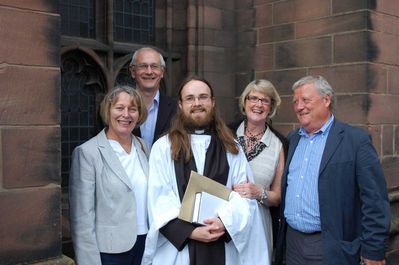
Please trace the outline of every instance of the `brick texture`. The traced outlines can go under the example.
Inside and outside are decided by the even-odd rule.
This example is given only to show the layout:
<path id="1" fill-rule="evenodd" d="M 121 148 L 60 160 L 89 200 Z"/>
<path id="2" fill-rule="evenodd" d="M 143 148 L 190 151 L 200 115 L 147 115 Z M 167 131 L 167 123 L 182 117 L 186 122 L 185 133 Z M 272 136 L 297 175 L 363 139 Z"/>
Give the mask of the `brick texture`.
<path id="1" fill-rule="evenodd" d="M 276 51 L 275 60 L 276 68 L 306 67 L 324 65 L 331 63 L 331 37 L 324 37 L 322 38 L 293 41 L 282 43 L 276 44 Z"/>
<path id="2" fill-rule="evenodd" d="M 59 128 L 55 127 L 27 128 L 12 128 L 3 128 L 1 132 L 3 175 L 3 184 L 5 188 L 17 188 L 45 186 L 51 183 L 60 184 L 60 135 Z"/>
<path id="3" fill-rule="evenodd" d="M 60 74 L 58 69 L 45 69 L 0 65 L 0 124 L 18 125 L 31 124 L 58 124 L 60 120 L 59 108 L 60 102 L 59 96 L 60 78 Z M 32 80 L 40 80 L 40 82 L 32 82 Z"/>
<path id="4" fill-rule="evenodd" d="M 59 58 L 60 51 L 59 48 L 60 44 L 59 33 L 59 17 L 55 16 L 49 16 L 44 14 L 28 12 L 12 9 L 8 9 L 0 8 L 0 39 L 5 41 L 0 41 L 0 55 L 1 53 L 0 63 L 5 62 L 12 64 L 35 65 L 53 66 L 57 67 L 60 63 Z"/>
<path id="5" fill-rule="evenodd" d="M 0 192 L 0 208 L 2 212 L 0 220 L 0 227 L 2 227 L 0 239 L 0 264 L 31 264 L 33 260 L 37 260 L 61 255 L 61 234 L 60 211 L 60 196 L 61 192 L 59 187 L 52 187 L 33 190 L 21 191 Z"/>

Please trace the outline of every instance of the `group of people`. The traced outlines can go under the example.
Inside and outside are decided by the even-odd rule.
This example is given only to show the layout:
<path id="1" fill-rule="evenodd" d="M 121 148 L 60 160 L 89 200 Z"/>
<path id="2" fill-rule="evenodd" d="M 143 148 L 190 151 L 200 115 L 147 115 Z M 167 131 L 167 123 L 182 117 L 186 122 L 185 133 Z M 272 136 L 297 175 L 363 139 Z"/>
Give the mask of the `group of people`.
<path id="1" fill-rule="evenodd" d="M 279 94 L 271 82 L 261 79 L 249 83 L 239 98 L 239 107 L 245 119 L 227 126 L 217 110 L 213 86 L 202 77 L 192 76 L 183 81 L 178 91 L 177 100 L 165 95 L 159 90 L 166 66 L 162 55 L 153 48 L 146 47 L 135 51 L 130 66 L 131 75 L 136 81 L 135 89 L 128 86 L 117 86 L 106 94 L 100 106 L 100 113 L 105 127 L 98 135 L 74 149 L 70 177 L 70 222 L 77 265 L 222 265 L 251 265 L 266 264 L 309 265 L 318 264 L 339 265 L 352 264 L 385 265 L 385 242 L 388 238 L 390 222 L 390 210 L 385 179 L 377 154 L 367 133 L 337 120 L 333 114 L 335 99 L 334 90 L 322 76 L 305 76 L 293 85 L 293 105 L 300 127 L 289 134 L 286 138 L 271 126 L 271 119 L 276 113 L 281 101 Z M 211 217 L 202 225 L 187 222 L 178 218 L 182 202 L 192 170 L 232 189 L 228 203 L 217 211 L 217 217 Z M 280 207 L 278 222 L 273 222 L 269 207 Z M 273 229 L 278 230 L 277 237 L 273 239 Z"/>

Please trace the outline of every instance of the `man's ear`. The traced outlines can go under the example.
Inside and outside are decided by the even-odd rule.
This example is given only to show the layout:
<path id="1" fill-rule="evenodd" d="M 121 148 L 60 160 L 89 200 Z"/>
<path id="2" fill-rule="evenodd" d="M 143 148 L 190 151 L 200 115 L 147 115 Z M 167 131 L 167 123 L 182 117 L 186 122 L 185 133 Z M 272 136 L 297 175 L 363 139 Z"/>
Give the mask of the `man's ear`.
<path id="1" fill-rule="evenodd" d="M 181 110 L 182 108 L 182 103 L 180 99 L 178 102 L 178 105 Z"/>
<path id="2" fill-rule="evenodd" d="M 135 79 L 134 65 L 130 65 L 129 68 L 132 78 Z"/>

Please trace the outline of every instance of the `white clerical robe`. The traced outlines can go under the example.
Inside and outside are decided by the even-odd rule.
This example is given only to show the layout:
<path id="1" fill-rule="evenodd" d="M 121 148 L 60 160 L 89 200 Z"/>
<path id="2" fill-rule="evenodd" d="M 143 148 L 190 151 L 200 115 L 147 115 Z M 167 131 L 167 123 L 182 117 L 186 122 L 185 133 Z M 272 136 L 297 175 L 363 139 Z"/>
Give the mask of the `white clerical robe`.
<path id="1" fill-rule="evenodd" d="M 150 228 L 147 237 L 142 265 L 189 265 L 188 244 L 183 250 L 179 251 L 158 230 L 178 216 L 181 206 L 175 173 L 174 162 L 171 157 L 171 147 L 167 134 L 154 143 L 151 152 L 149 162 L 148 203 L 149 210 Z M 242 199 L 238 193 L 232 192 L 227 206 L 221 209 L 218 214 L 232 240 L 225 244 L 225 255 L 226 265 L 270 264 L 266 238 L 256 200 Z M 229 172 L 226 186 L 230 188 L 235 184 L 252 181 L 252 173 L 245 156 L 241 150 L 237 155 L 227 153 L 227 159 L 229 166 Z M 191 135 L 191 145 L 198 173 L 203 175 L 206 153 L 211 138 L 207 135 Z"/>

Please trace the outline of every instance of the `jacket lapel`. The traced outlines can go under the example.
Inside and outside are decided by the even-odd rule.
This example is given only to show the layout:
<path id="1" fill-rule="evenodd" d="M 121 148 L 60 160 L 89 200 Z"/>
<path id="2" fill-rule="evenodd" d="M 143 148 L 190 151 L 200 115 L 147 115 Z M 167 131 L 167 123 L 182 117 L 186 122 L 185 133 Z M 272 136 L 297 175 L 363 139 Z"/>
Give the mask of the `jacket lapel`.
<path id="1" fill-rule="evenodd" d="M 341 141 L 342 141 L 343 135 L 344 130 L 339 121 L 334 120 L 334 122 L 331 127 L 326 143 L 324 151 L 322 157 L 321 164 L 320 162 L 319 176 L 321 175 L 327 164 L 337 149 Z"/>
<path id="2" fill-rule="evenodd" d="M 132 190 L 133 190 L 133 188 L 132 184 L 127 175 L 114 151 L 110 145 L 107 138 L 105 132 L 105 128 L 98 136 L 98 142 L 99 150 L 102 155 L 104 159 L 104 163 L 107 163 L 109 167 L 115 174 L 124 183 Z"/>
<path id="3" fill-rule="evenodd" d="M 139 161 L 142 169 L 146 177 L 148 178 L 149 167 L 148 166 L 148 159 L 146 154 L 142 148 L 142 146 L 139 141 L 135 136 L 133 142 L 137 151 Z"/>
<path id="4" fill-rule="evenodd" d="M 160 135 L 165 131 L 166 131 L 165 128 L 167 124 L 170 120 L 169 116 L 170 116 L 173 109 L 170 105 L 172 104 L 172 102 L 169 97 L 167 97 L 162 93 L 160 93 L 159 102 L 159 107 L 158 111 L 156 124 L 154 136 L 154 143 Z"/>

